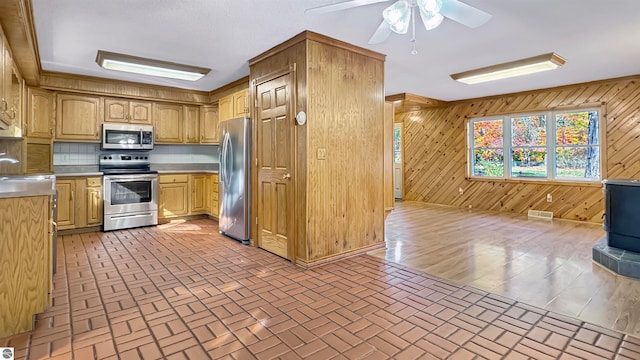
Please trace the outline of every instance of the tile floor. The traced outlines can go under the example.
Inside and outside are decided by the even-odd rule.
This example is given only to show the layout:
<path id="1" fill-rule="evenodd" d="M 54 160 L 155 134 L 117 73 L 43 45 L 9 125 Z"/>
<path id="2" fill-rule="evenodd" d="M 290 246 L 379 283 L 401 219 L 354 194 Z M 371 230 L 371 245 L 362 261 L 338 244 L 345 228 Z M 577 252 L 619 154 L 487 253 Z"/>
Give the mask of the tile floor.
<path id="1" fill-rule="evenodd" d="M 468 287 L 460 287 L 418 271 L 366 255 L 356 257 L 305 271 L 263 250 L 245 246 L 217 234 L 217 223 L 209 220 L 196 221 L 139 229 L 65 236 L 60 238 L 58 271 L 54 278 L 53 307 L 38 317 L 35 331 L 0 340 L 0 346 L 15 346 L 18 359 L 245 359 L 418 359 L 640 359 L 640 339 L 608 330 Z"/>

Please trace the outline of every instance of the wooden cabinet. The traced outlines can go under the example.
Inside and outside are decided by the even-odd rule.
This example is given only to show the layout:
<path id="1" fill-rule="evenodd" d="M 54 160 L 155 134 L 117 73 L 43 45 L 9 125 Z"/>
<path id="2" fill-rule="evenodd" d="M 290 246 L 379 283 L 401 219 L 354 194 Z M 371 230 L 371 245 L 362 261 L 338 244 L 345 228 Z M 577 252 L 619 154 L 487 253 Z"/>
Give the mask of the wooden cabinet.
<path id="1" fill-rule="evenodd" d="M 7 138 L 11 137 L 18 138 L 23 137 L 23 80 L 16 65 L 14 64 L 9 46 L 1 30 L 0 31 L 0 123 L 2 125 L 0 132 L 0 137 Z"/>
<path id="2" fill-rule="evenodd" d="M 54 96 L 52 92 L 36 88 L 27 88 L 27 112 L 25 130 L 25 135 L 27 136 L 26 153 L 26 172 L 30 174 L 39 173 L 48 173 L 52 172 L 52 153 Z"/>
<path id="3" fill-rule="evenodd" d="M 210 175 L 211 179 L 210 183 L 211 189 L 208 193 L 210 198 L 210 208 L 209 215 L 214 216 L 212 217 L 218 218 L 219 212 L 219 204 L 218 200 L 219 188 L 219 179 L 217 174 Z"/>
<path id="4" fill-rule="evenodd" d="M 153 112 L 155 139 L 155 143 L 183 143 L 184 136 L 183 111 L 182 105 L 159 103 L 155 103 Z"/>
<path id="5" fill-rule="evenodd" d="M 111 98 L 105 98 L 104 101 L 105 112 L 104 121 L 107 122 L 127 123 L 144 124 L 152 124 L 152 103 L 143 101 L 135 101 L 123 99 Z"/>
<path id="6" fill-rule="evenodd" d="M 49 304 L 49 294 L 51 290 L 52 267 L 51 260 L 51 227 L 49 215 L 51 207 L 49 196 L 31 196 L 30 197 L 0 198 L 0 260 L 2 275 L 0 279 L 0 284 L 2 304 L 0 308 L 0 338 L 31 330 L 34 323 L 34 315 L 46 310 Z"/>
<path id="7" fill-rule="evenodd" d="M 10 115 L 9 115 L 11 100 L 11 76 L 12 60 L 8 44 L 1 29 L 0 30 L 0 121 L 6 124 L 10 124 Z"/>
<path id="8" fill-rule="evenodd" d="M 95 226 L 103 224 L 103 209 L 102 186 L 102 179 L 98 177 L 95 178 L 87 178 L 86 183 L 84 204 L 86 211 L 86 218 L 85 222 L 87 226 Z M 85 182 L 85 180 L 78 180 L 80 181 Z"/>
<path id="9" fill-rule="evenodd" d="M 201 139 L 200 143 L 204 143 L 219 144 L 219 129 L 218 112 L 218 108 L 214 106 L 201 106 L 201 124 L 200 129 Z"/>
<path id="10" fill-rule="evenodd" d="M 56 186 L 58 193 L 58 207 L 57 220 L 58 228 L 61 230 L 73 228 L 75 224 L 75 180 L 57 178 L 56 182 Z"/>
<path id="11" fill-rule="evenodd" d="M 185 139 L 186 143 L 199 143 L 201 138 L 200 131 L 200 108 L 197 106 L 184 106 L 185 132 Z"/>
<path id="12" fill-rule="evenodd" d="M 189 174 L 164 174 L 159 176 L 159 187 L 160 191 L 159 198 L 159 212 L 158 216 L 161 218 L 170 218 L 172 217 L 188 215 L 189 211 Z"/>
<path id="13" fill-rule="evenodd" d="M 71 179 L 57 178 L 56 185 L 58 192 L 58 229 L 63 230 L 93 226 L 98 226 L 102 224 L 103 220 L 102 177 L 83 177 Z"/>
<path id="14" fill-rule="evenodd" d="M 233 94 L 234 108 L 234 118 L 244 116 L 249 116 L 249 89 L 246 89 Z"/>
<path id="15" fill-rule="evenodd" d="M 219 120 L 220 122 L 235 118 L 249 115 L 249 88 L 236 92 L 220 99 L 218 103 L 219 105 Z"/>
<path id="16" fill-rule="evenodd" d="M 205 213 L 208 207 L 210 208 L 210 206 L 207 206 L 208 198 L 206 192 L 208 179 L 210 180 L 208 176 L 203 174 L 196 175 L 191 175 L 191 194 L 190 213 L 195 215 Z M 210 184 L 208 188 L 210 189 Z"/>
<path id="17" fill-rule="evenodd" d="M 52 92 L 36 88 L 29 87 L 27 90 L 28 106 L 28 111 L 26 123 L 26 136 L 29 138 L 53 139 L 53 110 L 54 106 L 53 102 L 54 96 Z"/>
<path id="18" fill-rule="evenodd" d="M 69 94 L 57 94 L 56 107 L 56 134 L 55 138 L 59 140 L 84 141 L 100 141 L 100 127 L 103 120 L 103 98 L 94 96 Z"/>

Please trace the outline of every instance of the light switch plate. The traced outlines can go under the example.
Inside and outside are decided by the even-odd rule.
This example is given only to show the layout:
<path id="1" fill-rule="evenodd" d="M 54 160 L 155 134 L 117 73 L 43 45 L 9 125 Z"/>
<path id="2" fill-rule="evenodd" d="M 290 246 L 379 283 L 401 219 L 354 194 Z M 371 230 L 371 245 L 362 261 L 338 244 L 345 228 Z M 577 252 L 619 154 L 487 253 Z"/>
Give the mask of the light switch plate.
<path id="1" fill-rule="evenodd" d="M 324 148 L 318 148 L 317 151 L 317 159 L 320 160 L 325 160 L 326 158 L 326 149 Z"/>

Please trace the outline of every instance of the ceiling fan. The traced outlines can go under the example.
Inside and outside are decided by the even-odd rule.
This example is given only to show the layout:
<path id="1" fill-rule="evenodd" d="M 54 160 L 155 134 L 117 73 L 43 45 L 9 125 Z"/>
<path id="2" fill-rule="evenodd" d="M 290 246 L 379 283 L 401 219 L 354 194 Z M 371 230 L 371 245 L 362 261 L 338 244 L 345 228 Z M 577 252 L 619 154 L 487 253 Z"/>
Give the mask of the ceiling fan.
<path id="1" fill-rule="evenodd" d="M 383 20 L 368 42 L 370 44 L 376 44 L 385 41 L 391 33 L 406 34 L 411 24 L 413 31 L 413 37 L 411 41 L 413 45 L 412 54 L 417 54 L 415 47 L 415 13 L 419 12 L 426 30 L 431 30 L 439 26 L 445 17 L 471 28 L 477 28 L 488 21 L 492 15 L 457 0 L 398 0 L 383 11 Z M 345 2 L 308 9 L 304 12 L 311 14 L 320 14 L 389 1 L 390 0 L 351 0 Z"/>

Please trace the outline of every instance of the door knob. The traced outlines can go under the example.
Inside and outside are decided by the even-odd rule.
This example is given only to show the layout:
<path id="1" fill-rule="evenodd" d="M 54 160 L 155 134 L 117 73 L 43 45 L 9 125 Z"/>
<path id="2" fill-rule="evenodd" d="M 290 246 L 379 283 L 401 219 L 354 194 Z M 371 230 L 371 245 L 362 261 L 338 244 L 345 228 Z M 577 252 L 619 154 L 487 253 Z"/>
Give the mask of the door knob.
<path id="1" fill-rule="evenodd" d="M 285 174 L 281 177 L 285 180 L 287 180 L 291 178 L 291 174 L 289 173 Z"/>

